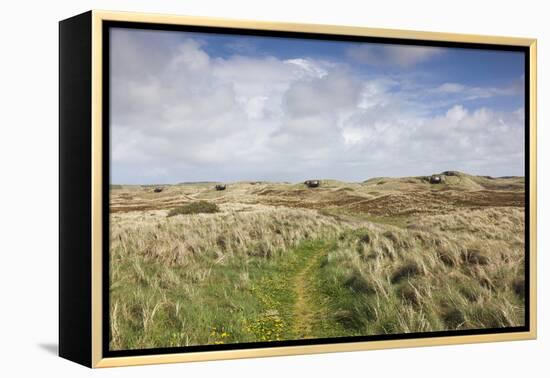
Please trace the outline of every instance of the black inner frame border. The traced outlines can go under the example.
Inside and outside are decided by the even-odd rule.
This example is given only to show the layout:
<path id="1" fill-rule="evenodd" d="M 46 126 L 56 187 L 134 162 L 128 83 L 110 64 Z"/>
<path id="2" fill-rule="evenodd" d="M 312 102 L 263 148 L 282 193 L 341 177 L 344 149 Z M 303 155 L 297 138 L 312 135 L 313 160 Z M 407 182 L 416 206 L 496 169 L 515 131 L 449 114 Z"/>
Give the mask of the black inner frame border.
<path id="1" fill-rule="evenodd" d="M 102 111 L 102 215 L 102 304 L 103 308 L 102 319 L 102 357 L 118 357 L 230 350 L 236 350 L 286 346 L 298 346 L 391 340 L 421 339 L 439 337 L 497 334 L 530 331 L 530 184 L 530 110 L 532 106 L 530 96 L 530 47 L 524 46 L 421 40 L 397 38 L 326 34 L 322 33 L 296 32 L 186 25 L 178 25 L 138 22 L 116 21 L 102 21 Z M 110 350 L 110 308 L 109 303 L 110 259 L 110 151 L 110 28 L 120 28 L 149 30 L 193 32 L 232 35 L 274 37 L 336 41 L 377 43 L 488 50 L 522 52 L 524 56 L 525 78 L 524 83 L 524 105 L 525 121 L 524 136 L 525 217 L 525 232 L 524 236 L 525 252 L 525 317 L 524 326 L 516 327 L 453 330 L 396 334 L 389 334 L 296 340 L 209 345 L 120 350 Z"/>

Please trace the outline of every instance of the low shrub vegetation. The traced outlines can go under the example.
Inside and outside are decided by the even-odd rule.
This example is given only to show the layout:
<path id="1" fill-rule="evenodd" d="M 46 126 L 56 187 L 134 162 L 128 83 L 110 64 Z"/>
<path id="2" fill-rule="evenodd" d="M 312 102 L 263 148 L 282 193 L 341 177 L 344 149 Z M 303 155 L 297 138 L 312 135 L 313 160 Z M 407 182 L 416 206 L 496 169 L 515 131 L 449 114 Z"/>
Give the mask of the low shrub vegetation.
<path id="1" fill-rule="evenodd" d="M 196 202 L 192 202 L 172 209 L 168 212 L 167 217 L 170 217 L 178 215 L 196 214 L 203 213 L 214 213 L 219 212 L 219 207 L 214 203 L 209 202 L 205 201 L 198 201 Z"/>

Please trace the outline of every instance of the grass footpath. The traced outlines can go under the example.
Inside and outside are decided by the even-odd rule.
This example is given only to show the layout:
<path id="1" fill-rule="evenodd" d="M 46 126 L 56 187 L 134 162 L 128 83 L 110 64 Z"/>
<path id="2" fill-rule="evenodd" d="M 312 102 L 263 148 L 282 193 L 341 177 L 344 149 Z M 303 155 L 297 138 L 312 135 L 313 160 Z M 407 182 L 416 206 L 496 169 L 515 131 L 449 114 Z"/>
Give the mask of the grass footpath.
<path id="1" fill-rule="evenodd" d="M 225 265 L 212 264 L 207 258 L 202 264 L 196 264 L 195 273 L 202 271 L 205 278 L 190 284 L 184 284 L 182 279 L 189 270 L 178 266 L 170 267 L 144 260 L 136 256 L 133 261 L 119 262 L 116 274 L 125 277 L 132 285 L 111 284 L 111 291 L 114 302 L 111 306 L 111 344 L 117 349 L 126 349 L 205 344 L 222 344 L 303 339 L 342 334 L 336 323 L 329 321 L 328 297 L 323 297 L 318 290 L 322 264 L 336 241 L 303 241 L 294 248 L 275 254 L 271 258 L 251 257 L 247 259 L 237 258 Z"/>
<path id="2" fill-rule="evenodd" d="M 303 243 L 282 258 L 258 279 L 252 290 L 256 297 L 261 303 L 263 310 L 260 317 L 247 324 L 247 328 L 250 332 L 254 333 L 259 341 L 265 341 L 312 338 L 326 336 L 326 331 L 331 327 L 327 327 L 328 321 L 328 311 L 325 305 L 327 301 L 316 289 L 315 283 L 318 278 L 320 264 L 334 244 L 324 241 L 309 241 Z"/>
<path id="3" fill-rule="evenodd" d="M 167 216 L 151 213 L 146 217 L 138 213 L 114 215 L 110 247 L 110 348 L 115 350 L 304 339 L 469 329 L 498 328 L 524 325 L 525 316 L 525 276 L 524 213 L 522 209 L 503 207 L 499 208 L 457 210 L 449 214 L 421 216 L 405 227 L 372 220 L 355 220 L 351 226 L 336 216 L 323 215 L 309 210 L 261 208 L 257 211 Z"/>

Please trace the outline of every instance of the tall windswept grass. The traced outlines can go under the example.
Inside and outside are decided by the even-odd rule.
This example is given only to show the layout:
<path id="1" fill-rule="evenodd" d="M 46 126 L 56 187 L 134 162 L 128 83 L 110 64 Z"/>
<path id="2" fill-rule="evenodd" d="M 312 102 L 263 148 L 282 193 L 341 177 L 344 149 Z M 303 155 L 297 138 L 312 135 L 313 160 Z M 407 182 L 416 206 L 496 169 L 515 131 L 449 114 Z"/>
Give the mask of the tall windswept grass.
<path id="1" fill-rule="evenodd" d="M 280 261 L 291 261 L 293 248 L 305 241 L 326 238 L 332 239 L 351 226 L 332 217 L 321 216 L 312 210 L 251 206 L 246 213 L 225 208 L 223 212 L 211 214 L 200 214 L 166 217 L 164 212 L 115 214 L 112 218 L 110 256 L 110 283 L 111 349 L 126 349 L 236 342 L 258 341 L 258 332 L 265 332 L 265 319 L 278 321 L 280 315 L 273 315 L 271 309 L 266 316 L 264 307 L 272 305 L 273 299 L 261 290 L 277 290 L 271 295 L 286 296 L 284 300 L 291 300 L 291 294 L 284 294 L 293 289 L 289 283 L 277 289 L 270 284 L 270 275 L 286 275 L 285 269 L 280 267 Z"/>
<path id="2" fill-rule="evenodd" d="M 327 256 L 320 273 L 320 288 L 332 301 L 333 318 L 346 326 L 349 334 L 380 334 L 520 326 L 524 324 L 524 263 L 523 212 L 517 209 L 507 208 L 456 212 L 452 214 L 421 218 L 409 229 L 385 226 L 386 230 L 371 226 L 348 233 Z"/>
<path id="3" fill-rule="evenodd" d="M 273 208 L 261 208 L 261 210 L 249 212 L 229 212 L 165 218 L 157 217 L 142 217 L 139 221 L 123 222 L 113 221 L 111 229 L 111 257 L 115 259 L 129 254 L 142 256 L 152 261 L 169 265 L 185 266 L 197 259 L 209 258 L 222 263 L 225 259 L 239 255 L 264 257 L 268 258 L 278 251 L 284 251 L 307 239 L 332 238 L 347 225 L 331 217 L 320 216 L 316 211 L 303 209 Z"/>
<path id="4" fill-rule="evenodd" d="M 416 180 L 385 179 L 370 183 L 349 185 L 330 181 L 316 191 L 306 190 L 302 185 L 241 183 L 228 186 L 226 192 L 214 191 L 210 184 L 171 186 L 159 194 L 147 188 L 129 187 L 113 190 L 110 231 L 110 346 L 114 350 L 310 338 L 510 327 L 523 325 L 525 313 L 525 220 L 521 193 L 504 180 L 490 180 L 491 185 L 504 186 L 501 191 L 476 190 L 470 193 L 467 181 L 456 191 L 453 186 L 433 188 L 427 183 Z M 485 181 L 471 179 L 486 188 Z"/>

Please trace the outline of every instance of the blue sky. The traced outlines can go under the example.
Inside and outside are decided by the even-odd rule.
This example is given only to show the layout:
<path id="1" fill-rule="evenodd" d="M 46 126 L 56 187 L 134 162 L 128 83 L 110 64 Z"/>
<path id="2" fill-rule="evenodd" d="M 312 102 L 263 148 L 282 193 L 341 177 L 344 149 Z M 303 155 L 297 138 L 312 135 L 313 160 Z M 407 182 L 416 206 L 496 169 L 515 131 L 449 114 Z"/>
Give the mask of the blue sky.
<path id="1" fill-rule="evenodd" d="M 360 181 L 376 176 L 415 176 L 446 170 L 460 170 L 483 175 L 523 175 L 524 105 L 524 57 L 523 53 L 473 49 L 374 44 L 350 42 L 123 29 L 114 28 L 111 37 L 111 87 L 112 183 L 173 183 L 185 181 L 231 181 L 246 180 L 299 181 L 313 177 Z"/>

